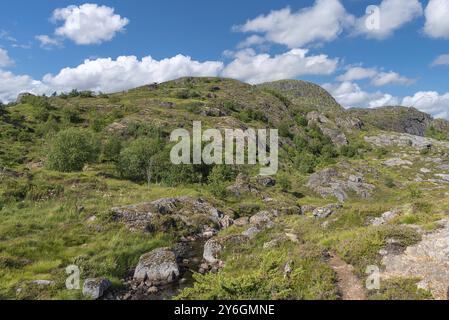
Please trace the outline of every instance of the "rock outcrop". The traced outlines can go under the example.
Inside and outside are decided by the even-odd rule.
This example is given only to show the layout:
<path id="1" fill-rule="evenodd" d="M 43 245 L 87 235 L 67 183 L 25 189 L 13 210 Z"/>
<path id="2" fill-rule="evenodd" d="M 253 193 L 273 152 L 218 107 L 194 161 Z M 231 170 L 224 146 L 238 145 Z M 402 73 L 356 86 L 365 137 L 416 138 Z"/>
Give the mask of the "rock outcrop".
<path id="1" fill-rule="evenodd" d="M 373 185 L 363 182 L 363 177 L 352 175 L 347 176 L 335 168 L 328 168 L 311 175 L 306 186 L 322 196 L 323 198 L 336 197 L 341 203 L 347 200 L 349 191 L 355 192 L 359 196 L 363 198 L 369 198 L 372 192 L 375 188 Z"/>
<path id="2" fill-rule="evenodd" d="M 391 131 L 401 133 L 405 133 L 418 136 L 424 136 L 426 129 L 434 122 L 431 116 L 414 108 L 400 107 L 380 107 L 382 108 L 366 109 L 350 109 L 348 112 L 360 118 L 365 122 L 370 124 L 382 130 Z"/>
<path id="3" fill-rule="evenodd" d="M 449 220 L 444 220 L 440 222 L 442 228 L 434 232 L 423 235 L 422 241 L 415 245 L 408 247 L 402 254 L 389 253 L 384 256 L 382 263 L 385 268 L 380 277 L 384 279 L 399 277 L 412 278 L 417 278 L 422 280 L 418 283 L 418 287 L 428 290 L 432 293 L 435 299 L 444 300 L 448 299 L 449 277 Z"/>
<path id="4" fill-rule="evenodd" d="M 134 205 L 120 207 L 116 207 L 111 209 L 114 220 L 125 224 L 131 231 L 145 231 L 149 232 L 158 231 L 166 231 L 167 228 L 179 226 L 183 226 L 194 231 L 200 232 L 211 227 L 221 229 L 229 227 L 233 222 L 233 220 L 210 203 L 200 198 L 183 197 L 177 198 L 165 198 L 150 202 L 146 202 Z"/>

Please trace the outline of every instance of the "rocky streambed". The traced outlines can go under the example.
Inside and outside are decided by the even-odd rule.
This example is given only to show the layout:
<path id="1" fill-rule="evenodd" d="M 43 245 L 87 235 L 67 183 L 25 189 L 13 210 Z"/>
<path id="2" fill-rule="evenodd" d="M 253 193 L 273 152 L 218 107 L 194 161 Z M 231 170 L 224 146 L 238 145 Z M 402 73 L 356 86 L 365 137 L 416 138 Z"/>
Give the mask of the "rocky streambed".
<path id="1" fill-rule="evenodd" d="M 180 242 L 173 249 L 165 248 L 158 248 L 142 256 L 135 270 L 130 270 L 127 276 L 122 280 L 123 286 L 109 290 L 102 299 L 105 300 L 165 300 L 170 299 L 178 294 L 184 289 L 193 286 L 194 282 L 193 276 L 194 272 L 198 272 L 201 267 L 204 243 L 205 239 L 201 238 L 197 238 L 193 240 Z"/>

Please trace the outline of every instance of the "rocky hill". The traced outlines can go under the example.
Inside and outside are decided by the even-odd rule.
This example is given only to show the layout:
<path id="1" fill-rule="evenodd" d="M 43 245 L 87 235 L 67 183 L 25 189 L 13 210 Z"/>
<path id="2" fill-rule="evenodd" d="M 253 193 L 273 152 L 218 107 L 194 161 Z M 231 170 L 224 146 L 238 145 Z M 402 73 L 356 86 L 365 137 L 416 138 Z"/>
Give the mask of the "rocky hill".
<path id="1" fill-rule="evenodd" d="M 124 92 L 101 94 L 74 91 L 50 97 L 21 95 L 17 102 L 0 106 L 0 267 L 0 298 L 15 299 L 419 299 L 446 299 L 449 285 L 447 250 L 449 202 L 449 156 L 448 123 L 410 108 L 396 107 L 345 110 L 321 87 L 307 82 L 288 80 L 254 86 L 230 79 L 212 78 L 184 78 L 160 84 L 152 84 Z M 280 170 L 276 176 L 259 176 L 259 166 L 241 165 L 174 165 L 168 160 L 172 144 L 168 139 L 173 129 L 181 128 L 192 129 L 193 121 L 201 121 L 204 128 L 278 128 L 280 136 Z M 72 290 L 66 287 L 67 266 L 80 270 L 80 288 Z M 365 288 L 368 267 L 378 267 L 381 287 Z"/>

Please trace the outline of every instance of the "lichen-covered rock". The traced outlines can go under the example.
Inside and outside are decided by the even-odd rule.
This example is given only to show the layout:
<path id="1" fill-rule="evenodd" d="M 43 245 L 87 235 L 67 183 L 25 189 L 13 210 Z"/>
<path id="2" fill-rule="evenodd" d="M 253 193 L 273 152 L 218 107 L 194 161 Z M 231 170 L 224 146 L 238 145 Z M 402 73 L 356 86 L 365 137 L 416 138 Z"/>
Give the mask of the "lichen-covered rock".
<path id="1" fill-rule="evenodd" d="M 235 220 L 234 221 L 234 225 L 240 227 L 245 226 L 249 224 L 249 218 L 247 217 L 243 217 L 239 218 Z"/>
<path id="2" fill-rule="evenodd" d="M 306 186 L 322 196 L 323 198 L 334 197 L 338 199 L 338 201 L 343 202 L 347 200 L 349 191 L 355 192 L 358 195 L 363 198 L 369 198 L 376 186 L 363 182 L 363 177 L 359 175 L 351 175 L 348 177 L 341 173 L 335 168 L 327 168 L 311 175 Z"/>
<path id="3" fill-rule="evenodd" d="M 171 198 L 164 198 L 155 201 L 151 203 L 156 209 L 158 213 L 163 214 L 172 214 L 176 210 L 179 203 L 179 199 Z"/>
<path id="4" fill-rule="evenodd" d="M 434 122 L 431 116 L 414 108 L 411 108 L 395 106 L 396 107 L 384 107 L 368 109 L 351 109 L 350 113 L 361 118 L 364 121 L 382 130 L 398 132 L 399 133 L 406 133 L 419 136 L 424 136 L 426 129 Z"/>
<path id="5" fill-rule="evenodd" d="M 397 217 L 400 212 L 400 211 L 395 209 L 384 213 L 379 217 L 373 219 L 371 222 L 372 225 L 377 226 L 382 225 L 392 220 Z"/>
<path id="6" fill-rule="evenodd" d="M 276 184 L 276 179 L 272 178 L 274 177 L 266 176 L 261 176 L 257 177 L 257 182 L 264 187 L 274 187 Z"/>
<path id="7" fill-rule="evenodd" d="M 309 122 L 309 126 L 314 124 L 318 126 L 323 133 L 325 135 L 329 137 L 335 145 L 340 146 L 340 147 L 349 144 L 345 134 L 336 126 L 336 124 L 331 121 L 327 117 L 317 111 L 313 111 L 307 114 L 307 119 Z"/>
<path id="8" fill-rule="evenodd" d="M 233 222 L 231 218 L 223 213 L 210 203 L 200 198 L 186 197 L 180 197 L 176 198 L 165 198 L 150 202 L 146 202 L 134 205 L 112 208 L 112 216 L 114 220 L 124 223 L 131 231 L 143 231 L 150 232 L 165 231 L 171 228 L 181 227 L 185 230 L 193 232 L 197 232 L 208 227 L 212 227 L 220 229 L 229 227 Z"/>
<path id="9" fill-rule="evenodd" d="M 342 205 L 340 204 L 331 204 L 324 207 L 317 208 L 313 211 L 313 215 L 315 218 L 322 219 L 329 217 L 331 215 L 337 210 L 342 208 Z"/>
<path id="10" fill-rule="evenodd" d="M 273 225 L 273 218 L 277 216 L 276 212 L 274 211 L 262 211 L 252 216 L 249 221 L 251 225 L 261 228 L 265 228 Z"/>
<path id="11" fill-rule="evenodd" d="M 142 282 L 147 280 L 163 284 L 171 283 L 179 277 L 180 273 L 175 254 L 173 251 L 167 248 L 159 248 L 141 256 L 134 273 L 134 280 Z"/>
<path id="12" fill-rule="evenodd" d="M 123 222 L 129 229 L 133 231 L 146 230 L 151 222 L 155 216 L 152 205 L 149 203 L 144 203 L 140 204 L 120 207 L 116 207 L 111 209 L 113 215 L 113 219 L 117 221 Z"/>
<path id="13" fill-rule="evenodd" d="M 251 239 L 252 239 L 260 233 L 262 231 L 259 228 L 255 227 L 250 227 L 250 228 L 243 232 L 242 235 L 246 236 Z"/>
<path id="14" fill-rule="evenodd" d="M 414 164 L 411 161 L 405 160 L 398 158 L 391 158 L 393 159 L 386 160 L 383 164 L 388 167 L 401 166 L 410 166 Z"/>
<path id="15" fill-rule="evenodd" d="M 435 299 L 442 300 L 446 300 L 449 286 L 449 219 L 440 221 L 441 228 L 434 232 L 423 234 L 421 242 L 407 248 L 404 252 L 399 254 L 395 252 L 389 253 L 383 256 L 382 263 L 386 268 L 381 274 L 381 280 L 392 278 L 417 278 L 422 280 L 418 283 L 418 287 L 428 290 L 432 293 Z"/>
<path id="16" fill-rule="evenodd" d="M 235 183 L 227 188 L 227 191 L 234 195 L 234 196 L 239 197 L 246 193 L 257 193 L 259 192 L 257 188 L 252 184 L 251 183 L 249 177 L 243 174 L 239 174 L 236 179 Z"/>
<path id="17" fill-rule="evenodd" d="M 449 148 L 449 143 L 444 141 L 439 141 L 434 139 L 418 136 L 407 134 L 400 134 L 390 133 L 388 134 L 382 134 L 375 136 L 365 136 L 365 141 L 377 147 L 394 147 L 396 146 L 404 148 L 412 148 L 418 150 L 423 150 L 431 148 L 434 146 L 446 148 Z"/>
<path id="18" fill-rule="evenodd" d="M 243 235 L 232 235 L 228 236 L 219 238 L 214 238 L 207 241 L 204 246 L 203 257 L 206 262 L 213 264 L 219 262 L 219 255 L 225 250 L 227 246 L 232 245 L 241 244 L 247 242 L 249 238 Z"/>
<path id="19" fill-rule="evenodd" d="M 206 107 L 201 111 L 201 115 L 203 116 L 212 117 L 222 117 L 227 115 L 224 111 L 218 108 Z"/>
<path id="20" fill-rule="evenodd" d="M 111 283 L 108 279 L 104 278 L 96 278 L 94 279 L 87 279 L 84 281 L 83 290 L 83 295 L 92 299 L 98 299 L 102 297 L 107 290 L 111 287 Z"/>

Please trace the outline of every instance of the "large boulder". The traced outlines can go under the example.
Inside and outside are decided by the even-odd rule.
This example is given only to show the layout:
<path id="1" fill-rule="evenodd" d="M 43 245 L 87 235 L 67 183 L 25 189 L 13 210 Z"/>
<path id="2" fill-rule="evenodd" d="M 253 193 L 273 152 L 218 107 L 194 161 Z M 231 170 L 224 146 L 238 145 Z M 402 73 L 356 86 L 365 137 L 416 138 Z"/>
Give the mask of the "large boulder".
<path id="1" fill-rule="evenodd" d="M 143 282 L 147 280 L 161 284 L 165 284 L 170 283 L 178 279 L 180 272 L 175 253 L 171 250 L 167 248 L 159 248 L 141 256 L 134 273 L 134 280 L 141 282 Z"/>
<path id="2" fill-rule="evenodd" d="M 96 278 L 92 279 L 87 279 L 84 281 L 83 290 L 83 295 L 89 298 L 94 299 L 98 299 L 102 297 L 107 290 L 111 287 L 111 283 L 108 279 L 102 278 Z"/>

